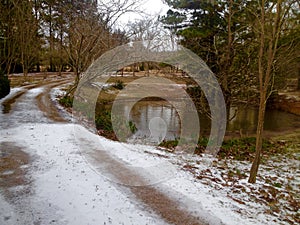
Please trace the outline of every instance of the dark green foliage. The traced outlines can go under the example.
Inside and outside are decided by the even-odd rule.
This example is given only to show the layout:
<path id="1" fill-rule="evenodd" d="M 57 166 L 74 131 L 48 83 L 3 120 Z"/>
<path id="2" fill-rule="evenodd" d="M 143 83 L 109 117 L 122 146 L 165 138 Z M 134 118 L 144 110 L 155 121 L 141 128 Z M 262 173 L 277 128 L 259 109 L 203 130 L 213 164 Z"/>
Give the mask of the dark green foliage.
<path id="1" fill-rule="evenodd" d="M 125 87 L 124 82 L 120 80 L 117 80 L 113 86 L 115 88 L 121 90 Z"/>
<path id="2" fill-rule="evenodd" d="M 176 139 L 174 140 L 165 140 L 158 145 L 161 147 L 166 147 L 164 148 L 174 149 L 178 144 L 180 140 L 182 145 L 187 144 L 188 144 L 188 142 L 184 140 Z M 199 154 L 203 152 L 205 149 L 208 143 L 208 138 L 204 137 L 200 137 L 198 141 L 198 144 L 195 150 L 195 154 Z"/>
<path id="3" fill-rule="evenodd" d="M 59 101 L 59 103 L 63 106 L 67 108 L 71 108 L 73 105 L 73 98 L 69 96 L 66 96 L 62 97 Z"/>
<path id="4" fill-rule="evenodd" d="M 232 179 L 232 178 L 237 177 L 239 179 L 243 179 L 247 177 L 247 176 L 246 174 L 241 172 L 239 169 L 235 168 L 234 170 L 229 170 L 227 175 Z"/>
<path id="5" fill-rule="evenodd" d="M 248 137 L 245 138 L 225 140 L 222 145 L 218 154 L 218 158 L 231 158 L 235 160 L 239 160 L 243 161 L 246 160 L 250 161 L 254 155 L 255 151 L 256 137 Z M 263 140 L 263 150 L 265 155 L 270 155 L 279 154 L 285 151 L 285 146 L 281 146 L 268 140 Z M 200 137 L 197 146 L 195 150 L 195 154 L 200 154 L 204 152 L 209 140 L 207 137 Z M 179 141 L 177 140 L 166 141 L 164 140 L 159 146 L 168 148 L 173 149 L 177 146 Z"/>
<path id="6" fill-rule="evenodd" d="M 113 128 L 111 120 L 111 112 L 109 111 L 104 111 L 96 115 L 95 120 L 97 130 L 102 130 L 110 132 L 114 131 L 113 130 Z"/>
<path id="7" fill-rule="evenodd" d="M 164 147 L 170 149 L 171 149 L 175 148 L 178 144 L 179 140 L 178 142 L 178 139 L 174 139 L 176 140 L 168 140 L 170 141 L 163 140 L 159 145 L 160 147 Z"/>
<path id="8" fill-rule="evenodd" d="M 10 81 L 7 76 L 4 75 L 3 72 L 0 71 L 0 98 L 2 98 L 9 94 L 10 92 Z"/>
<path id="9" fill-rule="evenodd" d="M 206 137 L 200 137 L 198 141 L 198 146 L 206 147 L 208 143 L 209 139 Z"/>
<path id="10" fill-rule="evenodd" d="M 256 80 L 253 75 L 257 67 L 256 57 L 257 47 L 255 40 L 255 36 L 250 28 L 252 23 L 255 19 L 251 13 L 249 13 L 248 7 L 257 8 L 254 1 L 244 1 L 240 0 L 236 1 L 206 1 L 166 0 L 166 2 L 171 8 L 161 20 L 172 32 L 180 37 L 180 44 L 196 53 L 199 57 L 203 59 L 208 66 L 215 74 L 223 91 L 224 96 L 227 107 L 236 102 L 245 102 L 252 98 L 256 98 L 255 91 Z"/>
<path id="11" fill-rule="evenodd" d="M 282 188 L 282 184 L 280 183 L 275 182 L 273 185 L 274 186 L 278 188 Z"/>
<path id="12" fill-rule="evenodd" d="M 215 1 L 215 4 L 209 1 L 184 1 L 166 1 L 173 8 L 167 12 L 167 15 L 162 18 L 162 22 L 165 23 L 168 28 L 181 37 L 181 44 L 194 52 L 204 59 L 213 72 L 218 73 L 222 69 L 224 69 L 224 65 L 220 65 L 220 57 L 215 49 L 217 43 L 219 52 L 221 49 L 220 55 L 224 53 L 224 43 L 226 43 L 226 23 L 224 18 L 222 15 L 223 3 Z"/>
<path id="13" fill-rule="evenodd" d="M 237 160 L 250 160 L 252 154 L 255 152 L 255 148 L 256 138 L 252 137 L 251 138 L 233 139 L 228 140 L 224 141 L 218 155 L 221 158 L 227 158 L 232 157 Z"/>
<path id="14" fill-rule="evenodd" d="M 137 128 L 135 124 L 131 121 L 129 121 L 128 125 L 131 132 L 134 133 L 137 131 Z"/>
<path id="15" fill-rule="evenodd" d="M 255 152 L 256 142 L 256 138 L 254 137 L 246 137 L 248 138 L 232 139 L 224 141 L 220 150 L 218 154 L 220 158 L 232 158 L 236 160 L 252 160 L 253 157 Z M 283 144 L 283 146 L 277 143 L 274 143 L 266 139 L 264 139 L 262 144 L 263 154 L 266 156 L 271 156 L 276 154 L 280 154 L 284 152 L 285 152 L 286 148 Z"/>
<path id="16" fill-rule="evenodd" d="M 145 71 L 145 67 L 143 62 L 139 67 L 140 71 Z"/>
<path id="17" fill-rule="evenodd" d="M 200 98 L 202 96 L 202 92 L 200 87 L 198 86 L 191 86 L 193 87 L 188 87 L 187 90 L 187 92 L 191 97 L 196 98 Z"/>
<path id="18" fill-rule="evenodd" d="M 113 140 L 117 140 L 117 138 L 115 134 L 114 129 L 112 122 L 112 120 L 114 121 L 114 125 L 118 128 L 118 132 L 121 132 L 123 131 L 127 133 L 117 133 L 120 134 L 118 138 L 122 138 L 124 139 L 118 141 L 126 141 L 126 137 L 127 138 L 131 135 L 137 131 L 137 129 L 135 125 L 132 121 L 125 121 L 121 118 L 120 118 L 113 116 L 113 118 L 110 110 L 103 110 L 101 111 L 100 111 L 96 114 L 95 119 L 96 129 L 98 130 L 100 134 L 108 138 Z M 130 132 L 127 131 L 129 130 Z"/>
<path id="19" fill-rule="evenodd" d="M 159 64 L 159 68 L 164 68 L 172 66 L 166 63 L 160 62 Z"/>

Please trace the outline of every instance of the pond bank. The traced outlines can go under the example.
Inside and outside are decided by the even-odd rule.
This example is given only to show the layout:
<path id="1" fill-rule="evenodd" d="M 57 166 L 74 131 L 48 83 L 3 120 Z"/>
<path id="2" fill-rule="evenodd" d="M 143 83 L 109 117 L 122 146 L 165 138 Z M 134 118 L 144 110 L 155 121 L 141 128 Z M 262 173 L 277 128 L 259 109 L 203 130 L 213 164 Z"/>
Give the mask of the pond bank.
<path id="1" fill-rule="evenodd" d="M 279 92 L 277 97 L 276 98 L 271 100 L 271 107 L 275 109 L 281 110 L 287 112 L 297 115 L 300 115 L 300 91 L 297 91 L 293 92 Z"/>

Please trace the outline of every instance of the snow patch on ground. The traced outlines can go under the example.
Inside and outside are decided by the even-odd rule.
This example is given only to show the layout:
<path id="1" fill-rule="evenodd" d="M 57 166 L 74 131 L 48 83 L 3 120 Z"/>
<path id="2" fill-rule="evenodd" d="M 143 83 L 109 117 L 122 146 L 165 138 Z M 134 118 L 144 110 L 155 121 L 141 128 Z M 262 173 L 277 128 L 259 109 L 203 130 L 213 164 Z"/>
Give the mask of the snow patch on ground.
<path id="1" fill-rule="evenodd" d="M 17 223 L 17 218 L 14 212 L 14 208 L 7 202 L 1 194 L 2 194 L 0 191 L 0 224 L 11 225 L 16 225 Z"/>
<path id="2" fill-rule="evenodd" d="M 66 94 L 66 91 L 62 90 L 62 88 L 64 88 L 70 85 L 70 82 L 69 84 L 63 85 L 59 87 L 54 87 L 56 88 L 51 89 L 50 94 L 51 101 L 54 102 L 56 107 L 59 111 L 60 115 L 64 118 L 71 122 L 72 120 L 73 122 L 73 118 L 71 114 L 71 113 L 66 112 L 65 108 L 61 105 L 58 102 L 60 98 Z"/>
<path id="3" fill-rule="evenodd" d="M 17 93 L 19 93 L 19 92 L 24 90 L 24 88 L 22 87 L 18 87 L 14 88 L 11 88 L 10 93 L 6 96 L 4 98 L 0 99 L 0 103 L 1 103 L 5 100 L 13 96 Z"/>

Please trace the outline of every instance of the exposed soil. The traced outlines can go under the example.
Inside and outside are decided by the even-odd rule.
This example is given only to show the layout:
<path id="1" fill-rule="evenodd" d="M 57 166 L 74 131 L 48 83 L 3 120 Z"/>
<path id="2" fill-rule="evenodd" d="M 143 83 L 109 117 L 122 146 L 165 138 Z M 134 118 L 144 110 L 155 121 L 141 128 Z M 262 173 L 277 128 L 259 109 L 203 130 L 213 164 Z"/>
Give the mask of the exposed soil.
<path id="1" fill-rule="evenodd" d="M 49 84 L 60 82 L 66 83 L 71 81 L 73 79 L 69 78 L 62 78 L 59 80 L 42 80 L 42 82 L 36 84 L 32 84 L 28 85 L 22 87 L 25 89 L 18 92 L 14 95 L 7 99 L 2 102 L 3 109 L 2 112 L 3 113 L 5 114 L 10 112 L 11 108 L 11 105 L 16 102 L 17 99 L 19 98 L 29 90 L 35 88 L 43 86 Z M 63 83 L 59 83 L 60 86 Z M 57 84 L 56 86 L 58 86 Z"/>
<path id="2" fill-rule="evenodd" d="M 9 78 L 11 87 L 27 86 L 30 84 L 36 84 L 44 82 L 55 79 L 63 78 L 68 76 L 72 74 L 71 72 L 64 72 L 59 75 L 59 73 L 55 72 L 41 72 L 39 73 L 29 73 L 26 77 L 21 74 L 13 74 L 9 75 Z"/>
<path id="3" fill-rule="evenodd" d="M 198 217 L 194 216 L 180 208 L 180 203 L 173 200 L 168 197 L 158 190 L 153 186 L 144 186 L 142 187 L 129 187 L 133 194 L 134 193 L 136 197 L 153 210 L 168 222 L 172 224 L 180 225 L 184 224 L 189 225 L 193 225 L 208 224 L 204 222 Z"/>
<path id="4" fill-rule="evenodd" d="M 285 92 L 279 93 L 279 95 L 274 99 L 272 99 L 271 106 L 271 107 L 287 112 L 297 115 L 300 115 L 300 91 L 297 91 L 293 92 Z"/>
<path id="5" fill-rule="evenodd" d="M 36 98 L 39 109 L 43 112 L 46 117 L 56 122 L 67 122 L 67 120 L 61 116 L 57 108 L 54 103 L 51 99 L 50 92 L 52 88 L 65 84 L 70 82 L 70 80 L 65 80 L 67 81 L 64 81 L 50 85 L 44 86 L 46 87 L 45 91 L 37 96 Z"/>
<path id="6" fill-rule="evenodd" d="M 21 147 L 16 145 L 11 142 L 2 142 L 0 145 L 0 187 L 3 191 L 4 195 L 7 199 L 12 200 L 25 194 L 30 192 L 30 180 L 27 175 L 28 169 L 30 165 L 31 160 L 29 155 L 23 151 Z M 19 189 L 19 191 L 13 191 L 12 187 L 13 188 L 19 186 L 24 187 Z"/>

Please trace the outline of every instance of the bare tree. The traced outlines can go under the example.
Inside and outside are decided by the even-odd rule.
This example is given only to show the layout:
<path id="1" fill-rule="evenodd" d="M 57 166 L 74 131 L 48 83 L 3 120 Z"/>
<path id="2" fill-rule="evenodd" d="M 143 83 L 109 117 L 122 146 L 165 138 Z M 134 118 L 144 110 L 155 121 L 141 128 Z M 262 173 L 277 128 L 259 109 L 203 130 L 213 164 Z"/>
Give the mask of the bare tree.
<path id="1" fill-rule="evenodd" d="M 5 2 L 1 1 L 0 6 L 0 42 L 1 46 L 0 57 L 0 68 L 8 74 L 11 70 L 12 65 L 15 61 L 15 59 L 17 56 L 17 42 L 16 38 L 17 38 L 15 29 L 16 25 L 15 21 L 16 13 L 15 7 L 13 3 L 9 1 Z"/>
<path id="2" fill-rule="evenodd" d="M 136 20 L 127 24 L 127 32 L 128 38 L 132 41 L 145 41 L 144 44 L 146 44 L 149 40 L 152 46 L 144 46 L 147 48 L 158 48 L 165 49 L 172 48 L 176 42 L 175 38 L 169 30 L 163 28 L 163 24 L 161 23 L 159 15 L 145 15 L 142 19 Z M 141 62 L 142 66 L 146 71 L 149 76 L 149 70 L 151 62 Z M 132 65 L 133 68 L 137 65 Z"/>
<path id="3" fill-rule="evenodd" d="M 123 43 L 126 39 L 124 33 L 118 29 L 114 30 L 111 24 L 114 23 L 113 10 L 120 10 L 124 13 L 129 10 L 129 6 L 121 4 L 116 8 L 110 9 L 109 10 L 110 15 L 106 15 L 102 4 L 98 9 L 96 2 L 90 3 L 78 1 L 66 10 L 65 14 L 67 23 L 66 30 L 66 40 L 63 47 L 68 56 L 69 62 L 75 73 L 75 84 L 67 94 L 70 94 L 76 87 L 81 77 L 82 72 L 86 70 L 90 64 L 105 52 L 114 47 Z M 113 3 L 117 4 L 119 1 Z M 134 4 L 129 5 L 133 6 Z"/>
<path id="4" fill-rule="evenodd" d="M 20 62 L 22 66 L 23 70 L 24 76 L 27 76 L 29 70 L 36 62 L 38 52 L 40 49 L 40 38 L 38 32 L 39 25 L 33 14 L 33 2 L 28 0 L 24 1 L 18 0 L 14 0 L 13 3 L 16 9 L 16 15 L 17 15 L 15 19 L 16 23 L 17 38 L 19 50 L 20 58 Z"/>
<path id="5" fill-rule="evenodd" d="M 285 1 L 281 0 L 273 1 L 260 0 L 259 3 L 259 8 L 251 11 L 256 17 L 256 21 L 252 24 L 256 34 L 257 34 L 257 39 L 259 43 L 258 60 L 258 75 L 260 99 L 259 104 L 259 111 L 256 138 L 256 151 L 254 160 L 251 168 L 249 180 L 250 183 L 255 183 L 260 162 L 262 149 L 263 131 L 266 107 L 267 100 L 271 90 L 272 78 L 274 74 L 274 67 L 276 55 L 279 47 L 279 42 L 283 29 L 288 21 L 287 18 L 293 6 L 297 1 Z"/>
<path id="6" fill-rule="evenodd" d="M 106 42 L 106 40 L 109 35 L 109 31 L 105 29 L 105 28 L 97 18 L 89 17 L 91 16 L 87 15 L 83 17 L 78 17 L 73 19 L 70 26 L 68 38 L 68 46 L 64 47 L 67 53 L 71 64 L 73 68 L 75 73 L 76 79 L 75 83 L 79 83 L 80 75 L 90 64 L 90 63 L 96 59 L 102 54 L 109 49 L 109 47 Z"/>
<path id="7" fill-rule="evenodd" d="M 126 14 L 134 12 L 135 14 L 139 13 L 142 14 L 144 13 L 140 8 L 142 1 L 143 0 L 102 0 L 98 1 L 98 8 L 101 13 L 103 17 L 103 19 L 106 23 L 108 27 L 113 27 L 118 22 L 120 17 Z"/>

